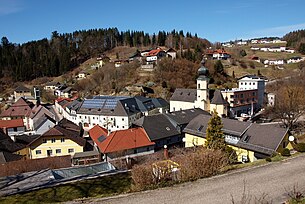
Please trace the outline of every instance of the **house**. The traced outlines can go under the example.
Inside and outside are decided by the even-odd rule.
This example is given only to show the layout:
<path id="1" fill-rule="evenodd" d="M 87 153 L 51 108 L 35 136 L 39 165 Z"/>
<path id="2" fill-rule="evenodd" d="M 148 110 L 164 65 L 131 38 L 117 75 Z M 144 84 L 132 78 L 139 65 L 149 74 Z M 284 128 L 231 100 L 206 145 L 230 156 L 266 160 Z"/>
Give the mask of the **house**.
<path id="1" fill-rule="evenodd" d="M 270 52 L 284 52 L 286 49 L 287 48 L 283 46 L 281 47 L 271 47 L 267 50 Z"/>
<path id="2" fill-rule="evenodd" d="M 264 51 L 265 52 L 269 51 L 269 47 L 262 47 L 261 46 L 260 51 Z"/>
<path id="3" fill-rule="evenodd" d="M 166 56 L 166 52 L 160 48 L 155 48 L 157 49 L 154 49 L 148 52 L 148 54 L 146 56 L 146 60 L 147 64 L 153 64 L 151 63 L 157 64 L 157 61 L 162 58 Z"/>
<path id="4" fill-rule="evenodd" d="M 103 142 L 98 142 L 98 147 L 103 154 L 106 161 L 116 158 L 125 157 L 125 156 L 132 157 L 140 156 L 149 154 L 154 153 L 154 147 L 155 143 L 151 141 L 144 129 L 139 127 L 137 128 L 133 128 L 125 130 L 120 130 L 112 132 L 108 137 L 101 136 L 97 139 Z"/>
<path id="5" fill-rule="evenodd" d="M 268 93 L 267 96 L 267 105 L 271 107 L 275 105 L 276 101 L 276 97 L 275 93 Z"/>
<path id="6" fill-rule="evenodd" d="M 96 147 L 97 147 L 105 140 L 108 135 L 108 130 L 98 125 L 96 125 L 88 131 L 89 133 L 90 138 L 93 140 L 95 148 Z"/>
<path id="7" fill-rule="evenodd" d="M 20 119 L 4 120 L 0 120 L 0 127 L 3 131 L 3 132 L 9 136 L 12 136 L 22 134 L 25 132 L 25 126 L 23 120 L 24 119 L 18 118 Z"/>
<path id="8" fill-rule="evenodd" d="M 55 125 L 56 121 L 55 115 L 42 105 L 35 105 L 32 109 L 29 118 L 29 123 L 30 131 L 34 132 L 32 133 L 35 134 L 42 134 L 51 128 Z"/>
<path id="9" fill-rule="evenodd" d="M 272 59 L 268 60 L 269 59 L 263 61 L 265 62 L 262 62 L 266 65 L 283 65 L 284 64 L 284 60 L 282 59 Z"/>
<path id="10" fill-rule="evenodd" d="M 134 122 L 133 125 L 136 127 L 141 127 L 144 129 L 150 140 L 150 141 L 155 142 L 155 150 L 157 150 L 161 149 L 166 145 L 168 146 L 166 147 L 177 146 L 181 146 L 182 142 L 182 137 L 181 132 L 179 132 L 175 126 L 169 119 L 165 114 L 159 114 L 155 115 L 152 115 L 143 117 Z"/>
<path id="11" fill-rule="evenodd" d="M 80 101 L 76 101 L 71 103 L 67 100 L 58 100 L 54 103 L 58 111 L 63 117 L 68 119 L 76 124 L 81 124 L 87 131 L 97 124 L 105 128 L 109 131 L 113 131 L 117 130 L 128 129 L 134 121 L 138 119 L 144 115 L 155 114 L 161 112 L 165 112 L 169 109 L 168 104 L 164 99 L 160 98 L 147 98 L 140 96 L 133 97 L 117 96 L 94 96 L 94 97 Z"/>
<path id="12" fill-rule="evenodd" d="M 178 131 L 182 133 L 184 128 L 185 128 L 192 119 L 201 114 L 211 115 L 210 114 L 210 113 L 199 108 L 196 108 L 192 109 L 187 109 L 179 111 L 171 112 L 165 114 L 165 115 L 169 120 L 176 128 Z"/>
<path id="13" fill-rule="evenodd" d="M 49 91 L 53 91 L 53 92 L 57 89 L 63 85 L 59 82 L 57 82 L 51 81 L 53 82 L 49 82 L 45 84 L 44 89 L 44 90 Z"/>
<path id="14" fill-rule="evenodd" d="M 282 128 L 278 126 L 272 125 L 267 125 L 245 122 L 224 118 L 222 119 L 223 125 L 222 129 L 225 137 L 225 142 L 230 146 L 236 151 L 238 157 L 238 161 L 243 162 L 252 162 L 256 160 L 272 156 L 274 153 L 279 152 L 284 148 L 289 147 L 288 136 L 288 129 Z M 188 124 L 184 130 L 185 134 L 185 147 L 189 147 L 205 145 L 206 137 L 206 130 L 211 116 L 205 115 L 200 115 L 195 118 Z"/>
<path id="15" fill-rule="evenodd" d="M 290 53 L 295 53 L 295 50 L 291 48 L 288 48 L 284 51 Z"/>
<path id="16" fill-rule="evenodd" d="M 2 112 L 0 116 L 1 119 L 3 120 L 22 119 L 27 130 L 30 129 L 29 124 L 29 117 L 31 113 L 31 109 L 30 105 L 32 105 L 31 103 L 27 103 L 26 100 L 21 97 L 11 106 L 7 109 Z"/>
<path id="17" fill-rule="evenodd" d="M 116 60 L 114 61 L 114 65 L 116 68 L 120 67 L 125 64 L 129 63 L 129 61 L 127 60 Z"/>
<path id="18" fill-rule="evenodd" d="M 22 85 L 18 86 L 14 91 L 14 97 L 16 102 L 19 98 L 21 98 L 22 97 L 26 99 L 29 98 L 33 98 L 32 94 L 30 89 Z"/>
<path id="19" fill-rule="evenodd" d="M 265 84 L 265 78 L 261 77 L 263 76 L 250 75 L 246 75 L 238 79 L 238 85 L 239 89 L 244 90 L 253 90 L 257 89 L 257 104 L 259 108 L 263 107 L 264 103 Z M 255 96 L 253 92 L 251 92 L 252 96 Z"/>
<path id="20" fill-rule="evenodd" d="M 25 154 L 24 153 L 22 150 L 24 149 L 25 145 L 23 144 L 17 143 L 12 140 L 11 137 L 6 134 L 1 130 L 0 131 L 0 163 L 4 163 L 17 160 L 23 159 Z"/>
<path id="21" fill-rule="evenodd" d="M 232 89 L 226 89 L 221 91 L 222 94 L 224 98 L 226 98 L 229 104 L 230 109 L 229 107 L 230 115 L 232 117 L 237 117 L 241 116 L 242 113 L 245 113 L 251 115 L 256 111 L 254 110 L 258 110 L 258 90 L 256 89 L 251 89 L 247 90 L 238 88 L 234 88 Z"/>
<path id="22" fill-rule="evenodd" d="M 250 60 L 256 61 L 256 62 L 260 63 L 260 58 L 254 55 L 251 57 L 250 56 Z"/>
<path id="23" fill-rule="evenodd" d="M 78 73 L 76 78 L 78 79 L 76 80 L 81 80 L 87 78 L 88 73 L 84 71 L 82 71 Z"/>
<path id="24" fill-rule="evenodd" d="M 176 59 L 177 55 L 176 49 L 175 51 L 173 48 L 170 48 L 165 51 L 166 53 L 166 57 L 173 59 Z"/>
<path id="25" fill-rule="evenodd" d="M 73 97 L 72 96 L 73 94 L 77 92 L 71 87 L 68 87 L 68 86 L 64 84 L 62 85 L 58 88 L 55 90 L 54 95 L 58 97 L 67 98 Z"/>
<path id="26" fill-rule="evenodd" d="M 79 165 L 86 165 L 100 162 L 101 160 L 101 153 L 96 150 L 93 151 L 77 152 L 72 156 L 72 162 L 74 166 Z"/>
<path id="27" fill-rule="evenodd" d="M 301 57 L 299 57 L 295 56 L 295 57 L 290 58 L 287 60 L 287 64 L 296 63 L 298 63 L 305 60 Z"/>
<path id="28" fill-rule="evenodd" d="M 215 50 L 208 49 L 205 54 L 205 57 L 209 59 L 224 60 L 229 59 L 227 58 L 231 58 L 231 55 L 223 49 L 219 49 Z"/>
<path id="29" fill-rule="evenodd" d="M 243 46 L 248 44 L 248 42 L 246 41 L 238 41 L 236 44 L 240 46 Z"/>
<path id="30" fill-rule="evenodd" d="M 252 47 L 249 49 L 256 51 L 260 50 L 260 48 L 258 47 Z"/>
<path id="31" fill-rule="evenodd" d="M 142 56 L 140 51 L 138 49 L 136 52 L 132 54 L 129 58 L 129 62 L 138 61 L 138 62 L 142 62 Z"/>
<path id="32" fill-rule="evenodd" d="M 140 52 L 140 53 L 142 57 L 146 57 L 148 54 L 152 49 L 147 49 L 149 50 L 144 50 Z"/>
<path id="33" fill-rule="evenodd" d="M 51 156 L 56 156 L 73 155 L 77 152 L 83 152 L 86 144 L 86 140 L 82 136 L 83 132 L 78 126 L 67 120 L 63 118 L 59 123 L 49 130 L 34 140 L 27 146 L 29 154 L 29 159 L 43 158 Z"/>
<path id="34" fill-rule="evenodd" d="M 222 96 L 219 91 L 208 90 L 208 84 L 209 80 L 207 76 L 208 76 L 208 70 L 204 66 L 204 60 L 201 66 L 198 70 L 199 77 L 197 79 L 197 89 L 183 89 L 179 88 L 175 90 L 170 100 L 170 111 L 176 111 L 197 108 L 207 111 L 213 111 L 214 107 L 218 109 L 220 115 L 227 115 L 228 109 L 228 104 Z"/>

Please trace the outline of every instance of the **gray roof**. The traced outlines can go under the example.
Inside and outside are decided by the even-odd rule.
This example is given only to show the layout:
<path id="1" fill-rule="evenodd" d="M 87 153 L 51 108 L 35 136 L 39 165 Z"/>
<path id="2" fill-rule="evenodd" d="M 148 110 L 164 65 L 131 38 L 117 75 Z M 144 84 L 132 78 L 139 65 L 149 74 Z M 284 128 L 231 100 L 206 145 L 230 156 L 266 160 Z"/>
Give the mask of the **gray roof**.
<path id="1" fill-rule="evenodd" d="M 45 115 L 40 116 L 40 118 L 34 122 L 33 126 L 34 128 L 34 130 L 38 130 L 45 122 L 49 120 L 55 125 L 56 123 L 55 118 L 54 120 L 51 116 L 50 118 L 47 114 L 43 114 Z"/>
<path id="2" fill-rule="evenodd" d="M 271 154 L 278 149 L 279 144 L 281 143 L 285 136 L 288 131 L 288 129 L 282 128 L 276 125 L 272 125 L 257 124 L 253 123 L 246 132 L 238 143 L 239 146 L 255 151 L 266 154 Z"/>
<path id="3" fill-rule="evenodd" d="M 215 90 L 214 95 L 211 101 L 211 104 L 224 105 L 228 104 L 228 103 L 223 97 L 223 95 L 222 95 L 220 90 Z"/>
<path id="4" fill-rule="evenodd" d="M 197 98 L 197 90 L 195 89 L 187 89 L 177 88 L 170 99 L 172 101 L 177 101 L 194 102 Z"/>
<path id="5" fill-rule="evenodd" d="M 20 160 L 24 157 L 23 156 L 3 151 L 5 152 L 0 152 L 0 164 L 4 164 L 8 162 Z"/>
<path id="6" fill-rule="evenodd" d="M 22 85 L 18 86 L 15 90 L 15 91 L 19 92 L 22 91 L 24 92 L 28 92 L 32 91 L 28 88 Z"/>
<path id="7" fill-rule="evenodd" d="M 208 112 L 203 110 L 199 108 L 193 108 L 195 109 L 190 109 L 178 111 L 168 113 L 165 115 L 174 121 L 178 124 L 180 125 L 187 124 L 193 119 L 197 116 L 201 114 L 207 115 L 211 115 Z"/>
<path id="8" fill-rule="evenodd" d="M 267 155 L 271 155 L 275 151 L 276 151 L 284 138 L 288 130 L 274 125 L 267 125 L 245 122 L 224 118 L 222 118 L 223 125 L 223 129 L 222 129 L 225 134 L 232 135 L 240 138 L 237 144 L 231 144 L 239 147 L 253 151 Z M 201 137 L 206 137 L 206 129 L 208 125 L 209 120 L 211 116 L 205 115 L 198 115 L 187 125 L 183 132 L 195 135 Z"/>
<path id="9" fill-rule="evenodd" d="M 63 85 L 59 82 L 51 81 L 52 82 L 47 82 L 45 86 L 58 86 Z"/>
<path id="10" fill-rule="evenodd" d="M 143 117 L 134 122 L 135 126 L 139 126 L 144 128 L 150 140 L 153 141 L 166 138 L 177 135 L 180 135 L 179 131 L 178 131 L 165 115 L 166 114 L 156 114 L 158 115 L 154 115 Z"/>
<path id="11" fill-rule="evenodd" d="M 81 106 L 82 104 L 82 102 L 78 100 L 73 100 L 73 101 L 69 103 L 66 107 L 71 110 L 77 111 Z"/>
<path id="12" fill-rule="evenodd" d="M 77 113 L 82 114 L 89 114 L 116 116 L 127 116 L 135 114 L 141 112 L 146 112 L 156 108 L 167 106 L 168 108 L 168 103 L 164 99 L 158 98 L 158 99 L 142 97 L 142 96 L 131 97 L 113 96 L 100 96 L 98 97 L 93 97 L 93 99 L 86 99 L 81 103 L 77 109 Z"/>

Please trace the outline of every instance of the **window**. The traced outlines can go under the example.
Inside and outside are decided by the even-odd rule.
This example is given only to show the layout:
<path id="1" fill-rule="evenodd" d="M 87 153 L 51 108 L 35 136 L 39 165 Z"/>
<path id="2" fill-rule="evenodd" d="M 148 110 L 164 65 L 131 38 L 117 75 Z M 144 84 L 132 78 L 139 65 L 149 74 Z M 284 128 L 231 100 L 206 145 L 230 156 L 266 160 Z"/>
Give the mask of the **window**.
<path id="1" fill-rule="evenodd" d="M 122 118 L 122 121 L 124 121 L 124 118 Z"/>
<path id="2" fill-rule="evenodd" d="M 41 150 L 36 150 L 36 155 L 41 154 Z"/>
<path id="3" fill-rule="evenodd" d="M 65 142 L 65 138 L 61 138 L 61 141 L 62 143 Z"/>
<path id="4" fill-rule="evenodd" d="M 56 154 L 61 154 L 61 149 L 56 149 Z"/>
<path id="5" fill-rule="evenodd" d="M 86 119 L 87 117 L 88 116 L 83 117 Z"/>
<path id="6" fill-rule="evenodd" d="M 230 95 L 230 98 L 234 98 L 234 95 Z"/>
<path id="7" fill-rule="evenodd" d="M 12 128 L 14 129 L 14 132 L 17 132 L 17 127 Z"/>
<path id="8" fill-rule="evenodd" d="M 43 143 L 47 143 L 47 139 L 43 139 L 42 141 Z"/>
<path id="9" fill-rule="evenodd" d="M 75 149 L 71 148 L 69 150 L 68 148 L 68 153 L 73 153 L 75 151 L 73 150 Z"/>
<path id="10" fill-rule="evenodd" d="M 240 98 L 243 98 L 245 96 L 242 94 L 240 94 Z"/>
<path id="11" fill-rule="evenodd" d="M 80 119 L 83 117 L 79 116 Z"/>
<path id="12" fill-rule="evenodd" d="M 124 129 L 124 126 L 121 127 Z"/>
<path id="13" fill-rule="evenodd" d="M 198 89 L 200 89 L 200 84 L 198 82 Z"/>
<path id="14" fill-rule="evenodd" d="M 96 117 L 93 117 L 93 121 L 95 118 Z"/>
<path id="15" fill-rule="evenodd" d="M 245 82 L 245 85 L 247 85 L 247 82 Z"/>
<path id="16" fill-rule="evenodd" d="M 51 156 L 52 154 L 52 150 L 47 150 L 47 156 Z"/>
<path id="17" fill-rule="evenodd" d="M 254 96 L 257 94 L 254 92 L 251 94 Z"/>
<path id="18" fill-rule="evenodd" d="M 54 139 L 53 137 L 51 140 L 51 143 L 55 143 L 56 141 L 55 137 Z"/>
<path id="19" fill-rule="evenodd" d="M 243 85 L 243 82 L 241 82 L 241 85 Z"/>

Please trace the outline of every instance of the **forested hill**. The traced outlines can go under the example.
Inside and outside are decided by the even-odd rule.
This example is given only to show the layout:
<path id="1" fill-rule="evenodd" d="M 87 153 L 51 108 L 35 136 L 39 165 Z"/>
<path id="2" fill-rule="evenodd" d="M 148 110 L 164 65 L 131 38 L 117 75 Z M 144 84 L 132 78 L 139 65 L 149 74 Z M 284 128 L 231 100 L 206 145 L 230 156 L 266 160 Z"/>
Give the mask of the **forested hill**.
<path id="1" fill-rule="evenodd" d="M 56 30 L 52 34 L 50 39 L 45 38 L 41 40 L 33 41 L 22 44 L 15 44 L 11 42 L 5 37 L 1 38 L 0 53 L 0 77 L 8 77 L 15 81 L 19 81 L 30 80 L 38 77 L 47 76 L 58 76 L 74 68 L 87 59 L 102 53 L 117 46 L 146 47 L 166 46 L 178 49 L 183 48 L 193 48 L 199 52 L 211 45 L 208 40 L 198 38 L 196 34 L 194 36 L 190 33 L 186 33 L 174 30 L 170 32 L 160 31 L 156 34 L 151 35 L 142 31 L 120 31 L 116 28 L 110 28 L 108 29 L 97 29 L 77 31 L 70 33 L 59 34 Z"/>
<path id="2" fill-rule="evenodd" d="M 282 38 L 287 41 L 287 46 L 290 46 L 296 48 L 300 53 L 305 54 L 305 29 L 301 30 L 299 30 L 291 32 L 287 34 Z"/>

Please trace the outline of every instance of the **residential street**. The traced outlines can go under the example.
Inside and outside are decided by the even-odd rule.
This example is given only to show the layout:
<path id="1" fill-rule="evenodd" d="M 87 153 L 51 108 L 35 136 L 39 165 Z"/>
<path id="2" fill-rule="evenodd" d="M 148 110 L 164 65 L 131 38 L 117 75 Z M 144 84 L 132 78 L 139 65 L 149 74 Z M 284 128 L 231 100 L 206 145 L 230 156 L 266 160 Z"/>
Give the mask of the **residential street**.
<path id="1" fill-rule="evenodd" d="M 295 158 L 287 160 L 283 162 L 271 163 L 263 166 L 240 170 L 223 175 L 217 176 L 212 178 L 202 179 L 195 182 L 191 182 L 171 187 L 155 190 L 107 198 L 82 200 L 82 202 L 91 203 L 107 203 L 116 204 L 155 203 L 211 203 L 215 204 L 232 203 L 232 195 L 236 204 L 239 203 L 243 194 L 244 185 L 246 188 L 246 195 L 251 197 L 253 203 L 257 199 L 262 199 L 263 197 L 268 201 L 272 201 L 273 204 L 282 203 L 288 199 L 287 192 L 292 190 L 294 185 L 298 185 L 298 189 L 305 190 L 305 155 L 302 155 Z M 72 203 L 76 203 L 80 201 L 69 202 Z"/>

